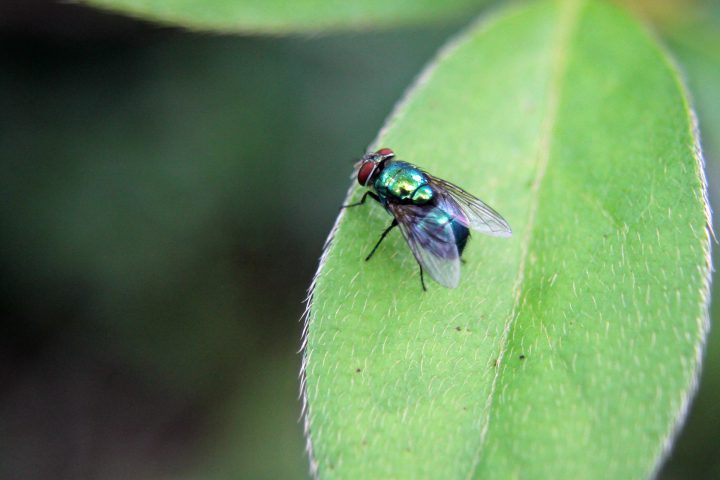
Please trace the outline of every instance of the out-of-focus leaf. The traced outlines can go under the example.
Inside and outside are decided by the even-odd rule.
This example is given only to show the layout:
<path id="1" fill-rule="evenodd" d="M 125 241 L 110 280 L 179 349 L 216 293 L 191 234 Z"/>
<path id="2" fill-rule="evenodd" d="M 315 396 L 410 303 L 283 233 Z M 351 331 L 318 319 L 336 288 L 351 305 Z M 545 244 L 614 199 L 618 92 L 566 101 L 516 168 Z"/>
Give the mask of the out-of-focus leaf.
<path id="1" fill-rule="evenodd" d="M 451 291 L 431 282 L 427 294 L 421 291 L 415 262 L 399 234 L 393 233 L 368 264 L 362 260 L 389 219 L 376 204 L 343 212 L 318 273 L 309 312 L 304 385 L 313 466 L 323 478 L 644 478 L 654 471 L 685 411 L 695 380 L 706 331 L 709 261 L 707 206 L 692 115 L 678 74 L 654 40 L 625 13 L 601 1 L 537 2 L 471 28 L 432 65 L 391 119 L 374 146 L 390 146 L 403 158 L 478 195 L 505 215 L 515 231 L 511 240 L 475 236 L 468 245 L 461 286 Z"/>
<path id="2" fill-rule="evenodd" d="M 31 55 L 9 42 L 2 45 L 0 76 L 0 108 L 6 120 L 0 130 L 3 174 L 0 178 L 0 230 L 2 234 L 2 269 L 11 301 L 36 314 L 11 322 L 26 331 L 56 331 L 164 385 L 199 395 L 214 388 L 266 338 L 283 339 L 295 350 L 298 308 L 322 238 L 334 218 L 347 170 L 395 99 L 447 33 L 444 29 L 326 37 L 295 42 L 290 39 L 249 39 L 172 33 L 147 44 L 115 45 L 99 57 L 94 46 L 37 44 Z M 395 67 L 382 77 L 360 78 L 355 70 L 375 70 L 388 63 Z M 279 251 L 297 258 L 290 273 Z M 60 310 L 67 324 L 49 313 Z M 318 178 L 339 180 L 316 183 Z"/>
<path id="3" fill-rule="evenodd" d="M 249 33 L 266 33 L 279 34 L 305 32 L 336 31 L 350 29 L 370 29 L 443 20 L 455 18 L 475 11 L 488 0 L 449 0 L 440 2 L 433 0 L 373 0 L 353 1 L 331 0 L 111 0 L 82 0 L 87 4 L 120 12 L 142 18 L 194 29 Z"/>

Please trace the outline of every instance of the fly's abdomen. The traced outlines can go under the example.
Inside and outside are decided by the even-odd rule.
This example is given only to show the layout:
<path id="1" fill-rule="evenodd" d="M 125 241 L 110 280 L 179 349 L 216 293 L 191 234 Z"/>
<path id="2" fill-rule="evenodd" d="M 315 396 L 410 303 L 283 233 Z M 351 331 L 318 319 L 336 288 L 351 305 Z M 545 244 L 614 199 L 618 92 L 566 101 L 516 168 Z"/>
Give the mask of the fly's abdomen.
<path id="1" fill-rule="evenodd" d="M 452 219 L 451 225 L 455 238 L 455 242 L 458 249 L 459 254 L 462 255 L 468 239 L 470 235 L 469 229 L 466 227 L 456 219 Z"/>
<path id="2" fill-rule="evenodd" d="M 422 234 L 424 242 L 423 246 L 438 256 L 445 257 L 451 252 L 453 257 L 461 255 L 466 245 L 470 234 L 468 228 L 464 225 L 452 214 L 439 208 L 434 208 L 428 212 L 426 216 L 419 221 L 416 227 Z M 433 248 L 439 243 L 447 243 L 453 241 L 458 251 L 456 252 L 443 248 Z"/>
<path id="3" fill-rule="evenodd" d="M 375 183 L 375 188 L 379 195 L 386 197 L 393 197 L 398 200 L 419 205 L 427 204 L 433 197 L 433 192 L 424 173 L 412 165 L 405 162 L 391 162 L 386 165 Z"/>

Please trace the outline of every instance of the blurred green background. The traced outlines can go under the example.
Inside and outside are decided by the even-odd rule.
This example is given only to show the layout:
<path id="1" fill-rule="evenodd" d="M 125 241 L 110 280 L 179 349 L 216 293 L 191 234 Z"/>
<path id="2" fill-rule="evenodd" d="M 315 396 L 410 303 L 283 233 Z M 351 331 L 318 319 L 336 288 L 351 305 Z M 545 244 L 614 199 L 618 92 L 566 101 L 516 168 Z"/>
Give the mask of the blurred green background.
<path id="1" fill-rule="evenodd" d="M 166 479 L 307 478 L 297 395 L 302 304 L 325 239 L 349 185 L 352 162 L 361 155 L 397 99 L 430 57 L 462 23 L 317 37 L 259 38 L 220 36 L 163 28 L 77 6 L 38 0 L 0 3 L 0 272 L 3 334 L 0 338 L 0 478 L 45 479 Z M 687 15 L 662 27 L 684 65 L 699 108 L 708 160 L 720 162 L 720 14 Z M 699 395 L 661 478 L 720 478 L 720 333 L 713 330 Z"/>

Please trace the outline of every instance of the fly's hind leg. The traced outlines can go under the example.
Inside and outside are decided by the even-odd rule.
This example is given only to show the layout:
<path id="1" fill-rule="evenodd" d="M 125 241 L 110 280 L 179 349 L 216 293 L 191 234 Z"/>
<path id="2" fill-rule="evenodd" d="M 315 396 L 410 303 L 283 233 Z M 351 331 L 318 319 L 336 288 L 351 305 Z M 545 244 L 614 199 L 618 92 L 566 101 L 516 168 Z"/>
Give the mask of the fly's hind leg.
<path id="1" fill-rule="evenodd" d="M 423 291 L 427 291 L 426 285 L 424 281 L 424 270 L 419 260 L 415 257 L 417 265 L 418 265 L 420 274 L 420 278 L 421 284 Z"/>
<path id="2" fill-rule="evenodd" d="M 420 272 L 420 277 L 422 289 L 426 292 L 427 290 L 424 280 L 423 270 L 422 266 L 418 261 L 418 264 Z"/>

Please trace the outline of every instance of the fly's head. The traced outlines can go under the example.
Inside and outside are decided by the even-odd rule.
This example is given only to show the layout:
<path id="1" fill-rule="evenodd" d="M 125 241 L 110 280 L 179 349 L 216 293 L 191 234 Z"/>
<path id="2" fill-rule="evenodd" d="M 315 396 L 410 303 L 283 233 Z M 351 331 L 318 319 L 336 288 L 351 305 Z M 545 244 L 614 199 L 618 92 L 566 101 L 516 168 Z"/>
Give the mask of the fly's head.
<path id="1" fill-rule="evenodd" d="M 391 149 L 387 148 L 382 148 L 373 153 L 366 154 L 361 160 L 361 165 L 359 169 L 357 178 L 360 185 L 365 186 L 371 185 L 377 178 L 380 174 L 386 161 L 393 158 L 395 155 Z"/>

